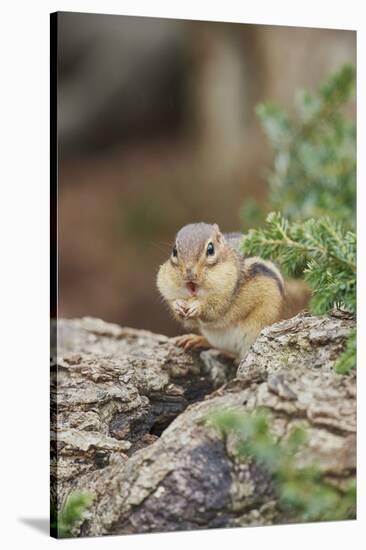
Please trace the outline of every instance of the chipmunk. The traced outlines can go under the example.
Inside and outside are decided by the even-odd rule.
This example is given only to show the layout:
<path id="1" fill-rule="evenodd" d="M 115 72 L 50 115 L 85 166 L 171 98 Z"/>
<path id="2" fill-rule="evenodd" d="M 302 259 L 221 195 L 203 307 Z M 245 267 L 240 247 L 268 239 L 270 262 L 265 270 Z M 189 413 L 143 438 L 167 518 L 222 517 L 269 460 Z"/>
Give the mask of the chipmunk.
<path id="1" fill-rule="evenodd" d="M 201 334 L 186 334 L 176 338 L 177 344 L 186 350 L 191 349 L 215 347 L 239 360 L 245 356 L 250 347 L 264 327 L 294 314 L 288 302 L 288 294 L 285 282 L 279 270 L 272 262 L 256 257 L 244 257 L 240 250 L 243 235 L 239 233 L 222 233 L 217 224 L 196 223 L 184 226 L 177 234 L 169 260 L 160 266 L 157 277 L 157 287 L 176 319 L 183 323 L 185 329 L 197 331 Z M 295 309 L 299 310 L 305 305 L 309 296 L 309 290 L 303 286 Z M 290 294 L 296 295 L 298 289 L 291 289 Z"/>

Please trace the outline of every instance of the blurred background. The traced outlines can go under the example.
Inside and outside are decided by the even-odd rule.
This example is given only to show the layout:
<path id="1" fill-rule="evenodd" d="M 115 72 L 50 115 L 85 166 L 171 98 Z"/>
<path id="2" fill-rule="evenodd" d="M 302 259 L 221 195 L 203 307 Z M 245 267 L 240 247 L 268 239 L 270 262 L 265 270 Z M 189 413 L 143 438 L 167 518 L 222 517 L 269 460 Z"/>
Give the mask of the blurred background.
<path id="1" fill-rule="evenodd" d="M 58 13 L 58 121 L 59 315 L 63 317 L 96 316 L 108 321 L 171 335 L 181 332 L 161 302 L 155 286 L 156 273 L 160 264 L 168 258 L 175 234 L 182 225 L 196 221 L 217 222 L 224 232 L 248 228 L 241 206 L 266 199 L 266 171 L 271 161 L 271 151 L 254 111 L 256 103 L 270 99 L 291 111 L 296 89 L 311 89 L 345 62 L 356 64 L 356 33 L 351 31 L 221 23 L 70 13 Z"/>

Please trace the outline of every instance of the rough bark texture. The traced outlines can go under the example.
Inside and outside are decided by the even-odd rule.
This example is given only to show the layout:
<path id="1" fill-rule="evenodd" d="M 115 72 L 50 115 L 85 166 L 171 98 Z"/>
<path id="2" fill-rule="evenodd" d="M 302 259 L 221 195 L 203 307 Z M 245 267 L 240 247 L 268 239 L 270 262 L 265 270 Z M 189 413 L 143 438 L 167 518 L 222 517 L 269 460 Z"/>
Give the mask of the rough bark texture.
<path id="1" fill-rule="evenodd" d="M 58 387 L 52 387 L 53 418 L 57 431 L 52 442 L 53 456 L 51 473 L 60 506 L 70 491 L 81 490 L 94 494 L 93 503 L 74 530 L 75 535 L 98 535 L 268 524 L 282 521 L 271 476 L 253 461 L 239 462 L 235 457 L 229 439 L 224 442 L 217 431 L 205 423 L 209 412 L 230 407 L 248 412 L 262 405 L 271 410 L 271 430 L 282 439 L 293 426 L 301 425 L 307 429 L 308 439 L 298 454 L 298 464 L 318 464 L 325 472 L 329 481 L 340 488 L 355 475 L 356 391 L 355 373 L 348 376 L 337 375 L 332 368 L 355 321 L 347 315 L 316 317 L 303 314 L 267 328 L 263 331 L 238 369 L 226 358 L 214 351 L 186 353 L 176 346 L 173 339 L 143 331 L 122 328 L 92 318 L 59 321 L 57 364 Z"/>

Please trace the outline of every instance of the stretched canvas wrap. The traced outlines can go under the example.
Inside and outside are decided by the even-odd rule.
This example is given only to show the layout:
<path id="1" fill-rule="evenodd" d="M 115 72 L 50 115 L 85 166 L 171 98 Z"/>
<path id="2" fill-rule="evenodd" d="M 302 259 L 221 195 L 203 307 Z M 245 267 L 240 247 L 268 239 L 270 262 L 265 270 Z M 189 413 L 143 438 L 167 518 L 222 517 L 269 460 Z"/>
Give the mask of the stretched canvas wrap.
<path id="1" fill-rule="evenodd" d="M 55 537 L 85 537 L 354 519 L 356 515 L 356 134 L 356 33 L 351 31 L 64 12 L 51 15 L 51 535 Z"/>

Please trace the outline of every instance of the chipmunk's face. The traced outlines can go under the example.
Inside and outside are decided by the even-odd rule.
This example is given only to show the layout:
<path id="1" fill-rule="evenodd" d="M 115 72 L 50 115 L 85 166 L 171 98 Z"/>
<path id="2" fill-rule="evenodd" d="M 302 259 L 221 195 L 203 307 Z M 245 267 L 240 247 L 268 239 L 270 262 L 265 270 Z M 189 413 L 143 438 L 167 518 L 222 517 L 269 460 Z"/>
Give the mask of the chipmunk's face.
<path id="1" fill-rule="evenodd" d="M 169 280 L 164 287 L 163 295 L 169 294 L 169 298 L 187 298 L 191 296 L 203 297 L 209 293 L 211 289 L 216 288 L 221 275 L 226 268 L 225 263 L 228 253 L 228 249 L 224 238 L 217 225 L 213 225 L 200 223 L 184 226 L 178 233 L 172 249 L 169 261 L 164 264 L 166 273 Z M 162 284 L 158 284 L 162 292 Z"/>

